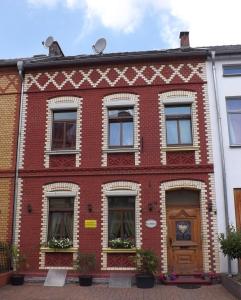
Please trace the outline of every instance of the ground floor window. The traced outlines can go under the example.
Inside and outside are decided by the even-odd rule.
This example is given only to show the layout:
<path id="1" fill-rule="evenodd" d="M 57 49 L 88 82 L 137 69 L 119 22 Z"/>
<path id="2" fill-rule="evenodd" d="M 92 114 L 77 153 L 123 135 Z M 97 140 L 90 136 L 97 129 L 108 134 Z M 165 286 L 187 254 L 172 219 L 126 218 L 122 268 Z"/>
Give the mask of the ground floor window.
<path id="1" fill-rule="evenodd" d="M 135 197 L 131 196 L 112 196 L 108 198 L 108 235 L 109 245 L 111 248 L 114 244 L 112 243 L 117 239 L 124 241 L 128 240 L 132 242 L 132 245 L 135 245 Z"/>
<path id="2" fill-rule="evenodd" d="M 74 198 L 70 197 L 66 197 L 62 198 L 49 198 L 49 217 L 48 236 L 48 240 L 50 240 L 54 238 L 56 239 L 60 239 L 69 238 L 72 242 L 73 238 L 73 227 L 74 205 Z"/>

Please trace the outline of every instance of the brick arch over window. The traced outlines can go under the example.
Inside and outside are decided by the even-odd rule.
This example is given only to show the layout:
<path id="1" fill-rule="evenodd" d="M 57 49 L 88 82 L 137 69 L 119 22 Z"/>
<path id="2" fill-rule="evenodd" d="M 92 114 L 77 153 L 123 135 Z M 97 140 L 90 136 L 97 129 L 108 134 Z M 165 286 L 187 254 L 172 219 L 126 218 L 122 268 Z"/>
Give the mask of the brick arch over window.
<path id="1" fill-rule="evenodd" d="M 48 228 L 48 198 L 57 196 L 62 197 L 74 197 L 74 210 L 73 233 L 73 248 L 78 248 L 79 244 L 79 209 L 80 189 L 78 185 L 73 183 L 58 182 L 56 183 L 47 184 L 43 186 L 42 195 L 42 212 L 41 225 L 40 244 L 44 244 L 47 240 Z M 49 267 L 45 265 L 45 253 L 40 252 L 40 269 L 48 269 Z"/>
<path id="2" fill-rule="evenodd" d="M 81 144 L 82 122 L 82 98 L 70 96 L 61 96 L 63 97 L 52 98 L 47 101 L 46 123 L 45 140 L 45 145 L 44 164 L 45 168 L 49 168 L 49 160 L 50 160 L 49 156 L 52 154 L 59 154 L 64 153 L 71 154 L 75 154 L 76 160 L 76 167 L 79 167 L 81 162 Z M 52 151 L 51 148 L 52 126 L 52 111 L 57 110 L 69 110 L 72 109 L 76 109 L 77 113 L 76 120 L 76 147 L 74 150 L 66 151 Z"/>
<path id="3" fill-rule="evenodd" d="M 160 119 L 159 117 L 160 123 L 160 136 L 161 158 L 161 164 L 166 164 L 166 151 L 171 147 L 167 147 L 166 134 L 165 108 L 165 105 L 183 105 L 187 104 L 191 105 L 192 111 L 191 115 L 192 123 L 192 135 L 193 141 L 192 148 L 183 146 L 183 149 L 191 150 L 195 150 L 195 160 L 196 164 L 200 164 L 201 161 L 200 150 L 199 127 L 198 122 L 197 99 L 197 92 L 178 90 L 176 91 L 171 91 L 159 94 L 159 111 Z"/>
<path id="4" fill-rule="evenodd" d="M 167 272 L 168 268 L 167 238 L 167 228 L 166 205 L 166 192 L 172 190 L 184 188 L 189 189 L 200 191 L 200 200 L 201 230 L 201 234 L 203 243 L 202 247 L 203 255 L 203 269 L 205 272 L 214 271 L 219 272 L 219 252 L 218 247 L 216 221 L 217 223 L 215 212 L 211 212 L 211 219 L 208 218 L 208 196 L 212 202 L 212 206 L 215 207 L 216 205 L 214 197 L 212 191 L 214 187 L 213 184 L 213 174 L 209 174 L 209 188 L 205 183 L 200 181 L 188 180 L 182 180 L 170 181 L 161 183 L 160 188 L 160 213 L 161 239 L 161 266 L 163 272 Z M 213 257 L 213 264 L 211 261 L 211 254 Z M 213 250 L 210 249 L 213 247 Z"/>
<path id="5" fill-rule="evenodd" d="M 102 192 L 101 215 L 101 247 L 102 245 L 101 266 L 102 270 L 121 270 L 134 269 L 132 268 L 107 268 L 107 254 L 102 250 L 108 247 L 108 196 L 114 194 L 122 196 L 135 195 L 136 199 L 135 204 L 135 228 L 136 248 L 141 248 L 142 244 L 142 231 L 141 208 L 141 184 L 136 183 L 127 181 L 118 181 L 114 182 L 108 183 L 102 185 Z"/>
<path id="6" fill-rule="evenodd" d="M 119 93 L 115 94 L 109 95 L 104 97 L 102 103 L 102 166 L 107 166 L 107 158 L 108 152 L 113 152 L 109 149 L 108 142 L 108 108 L 121 107 L 133 107 L 134 111 L 133 115 L 134 129 L 134 142 L 132 150 L 128 149 L 127 152 L 131 151 L 135 153 L 135 165 L 140 165 L 140 133 L 139 100 L 139 95 L 127 93 Z M 115 152 L 122 152 L 126 150 L 120 148 Z"/>

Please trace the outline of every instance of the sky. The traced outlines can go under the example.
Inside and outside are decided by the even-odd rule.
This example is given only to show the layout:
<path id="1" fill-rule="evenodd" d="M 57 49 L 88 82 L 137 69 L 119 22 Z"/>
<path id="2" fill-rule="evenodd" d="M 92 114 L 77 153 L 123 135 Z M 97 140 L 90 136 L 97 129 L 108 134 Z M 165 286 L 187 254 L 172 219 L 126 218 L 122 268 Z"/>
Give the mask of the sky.
<path id="1" fill-rule="evenodd" d="M 241 0 L 119 0 L 0 0 L 0 59 L 10 58 L 29 57 L 40 54 L 48 54 L 48 50 L 41 44 L 49 36 L 53 36 L 57 40 L 65 55 L 93 54 L 92 45 L 100 38 L 104 37 L 107 42 L 105 53 L 120 52 L 155 50 L 179 47 L 179 31 L 190 31 L 190 43 L 192 47 L 200 46 L 241 44 L 241 19 L 240 15 L 241 7 Z"/>

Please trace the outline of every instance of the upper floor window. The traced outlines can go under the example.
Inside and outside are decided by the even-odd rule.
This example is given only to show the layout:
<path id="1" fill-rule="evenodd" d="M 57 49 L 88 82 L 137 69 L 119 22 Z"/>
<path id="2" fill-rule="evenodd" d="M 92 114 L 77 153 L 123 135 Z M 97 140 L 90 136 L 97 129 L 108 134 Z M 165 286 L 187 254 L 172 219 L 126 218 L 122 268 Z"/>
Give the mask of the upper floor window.
<path id="1" fill-rule="evenodd" d="M 167 145 L 170 146 L 187 145 L 191 145 L 192 143 L 192 136 L 191 113 L 191 106 L 189 105 L 180 105 L 176 106 L 172 105 L 166 105 L 165 108 L 166 127 L 166 131 Z"/>
<path id="2" fill-rule="evenodd" d="M 76 122 L 77 112 L 72 110 L 61 110 L 59 111 L 53 111 L 53 115 L 52 136 L 52 150 L 65 149 L 75 149 L 76 147 Z"/>
<path id="3" fill-rule="evenodd" d="M 58 198 L 53 197 L 55 198 L 49 198 L 49 215 L 48 222 L 49 220 L 48 233 L 48 240 L 52 239 L 53 238 L 59 239 L 68 238 L 72 241 L 73 241 L 73 229 L 74 207 L 74 198 L 72 197 L 64 197 Z"/>
<path id="4" fill-rule="evenodd" d="M 109 147 L 133 147 L 134 143 L 134 136 L 133 107 L 123 107 L 121 108 L 109 108 L 108 111 L 109 133 Z"/>
<path id="5" fill-rule="evenodd" d="M 229 128 L 230 144 L 233 145 L 241 145 L 241 98 L 237 99 L 227 99 L 226 105 L 227 105 L 228 122 Z"/>
<path id="6" fill-rule="evenodd" d="M 227 66 L 223 66 L 223 75 L 226 76 L 234 76 L 241 75 L 241 65 L 225 65 Z"/>

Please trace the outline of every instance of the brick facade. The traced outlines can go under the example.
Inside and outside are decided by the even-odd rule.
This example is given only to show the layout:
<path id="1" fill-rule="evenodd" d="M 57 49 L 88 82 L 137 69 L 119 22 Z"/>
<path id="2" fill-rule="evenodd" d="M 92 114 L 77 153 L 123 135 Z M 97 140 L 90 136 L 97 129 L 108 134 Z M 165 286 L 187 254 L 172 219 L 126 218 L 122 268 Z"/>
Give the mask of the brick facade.
<path id="1" fill-rule="evenodd" d="M 0 212 L 0 241 L 7 241 L 11 240 L 12 217 L 13 209 L 14 181 L 16 157 L 17 136 L 18 124 L 18 117 L 20 93 L 20 86 L 19 77 L 15 69 L 0 68 L 0 109 L 1 113 L 0 142 L 0 201 L 1 205 Z"/>
<path id="2" fill-rule="evenodd" d="M 191 188 L 200 191 L 200 207 L 202 218 L 201 230 L 204 237 L 203 246 L 203 271 L 218 271 L 219 267 L 216 243 L 216 218 L 214 212 L 207 209 L 210 201 L 215 209 L 213 170 L 210 137 L 210 126 L 207 106 L 205 58 L 191 58 L 185 59 L 149 62 L 144 61 L 137 64 L 126 63 L 50 70 L 42 69 L 26 72 L 24 84 L 24 132 L 21 142 L 21 168 L 22 192 L 18 199 L 22 209 L 19 216 L 19 245 L 25 252 L 29 252 L 29 263 L 31 271 L 41 271 L 51 266 L 58 267 L 72 268 L 71 262 L 77 248 L 84 252 L 95 252 L 97 256 L 98 271 L 104 273 L 110 270 L 134 270 L 127 259 L 129 253 L 108 253 L 108 236 L 107 195 L 114 191 L 135 194 L 136 200 L 135 214 L 136 218 L 136 247 L 152 248 L 160 258 L 162 271 L 167 271 L 165 191 L 171 188 Z M 73 249 L 63 255 L 64 265 L 58 264 L 61 253 L 50 253 L 46 250 L 40 249 L 40 244 L 46 241 L 47 215 L 46 187 L 54 187 L 56 192 L 71 191 L 73 186 L 76 193 L 75 202 L 74 241 Z M 51 103 L 56 101 L 66 105 L 71 101 L 78 105 L 77 144 L 76 150 L 68 153 L 50 153 L 51 121 L 49 110 Z M 176 103 L 188 103 L 192 105 L 193 143 L 192 147 L 181 147 L 174 149 L 165 144 L 165 122 L 163 105 L 169 101 Z M 110 151 L 107 144 L 107 119 L 106 108 L 109 103 L 119 106 L 132 105 L 134 109 L 134 149 Z M 97 228 L 85 228 L 85 220 L 96 220 Z M 156 220 L 157 226 L 149 229 L 144 223 L 149 219 Z M 27 211 L 28 204 L 32 206 L 32 212 Z M 153 210 L 147 209 L 150 202 L 153 206 Z M 87 210 L 90 203 L 93 208 L 91 212 Z"/>

